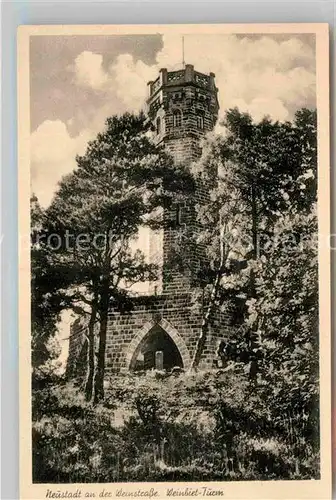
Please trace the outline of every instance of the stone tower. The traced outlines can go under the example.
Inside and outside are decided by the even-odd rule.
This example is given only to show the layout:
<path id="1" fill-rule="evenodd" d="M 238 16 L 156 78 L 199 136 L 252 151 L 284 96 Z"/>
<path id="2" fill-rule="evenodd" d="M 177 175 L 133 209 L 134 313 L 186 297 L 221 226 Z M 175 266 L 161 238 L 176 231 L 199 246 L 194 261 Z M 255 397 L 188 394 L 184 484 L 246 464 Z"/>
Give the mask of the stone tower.
<path id="1" fill-rule="evenodd" d="M 106 355 L 106 373 L 157 368 L 170 369 L 177 366 L 185 369 L 189 368 L 201 330 L 202 319 L 204 313 L 201 304 L 192 304 L 193 279 L 202 253 L 200 248 L 188 248 L 182 260 L 188 263 L 185 269 L 173 270 L 168 264 L 173 256 L 177 241 L 183 231 L 197 231 L 196 206 L 207 200 L 211 187 L 199 179 L 188 201 L 177 199 L 170 208 L 164 210 L 164 230 L 152 241 L 151 250 L 153 254 L 160 254 L 163 267 L 162 279 L 152 287 L 152 293 L 134 298 L 134 308 L 129 312 L 110 310 Z M 216 122 L 219 108 L 214 73 L 207 75 L 196 71 L 192 65 L 186 65 L 183 69 L 176 71 L 160 70 L 158 78 L 148 83 L 147 113 L 154 126 L 154 137 L 156 142 L 163 145 L 172 156 L 177 165 L 189 165 L 201 156 L 201 140 L 207 132 L 212 130 Z M 230 331 L 230 316 L 218 311 L 213 316 L 200 367 L 213 367 L 219 342 L 228 336 Z M 71 333 L 68 366 L 68 373 L 76 371 L 76 357 L 85 351 L 85 337 L 82 332 L 85 327 L 77 324 Z"/>
<path id="2" fill-rule="evenodd" d="M 148 83 L 148 115 L 154 126 L 154 137 L 157 143 L 163 145 L 167 151 L 173 157 L 175 164 L 189 165 L 201 156 L 201 147 L 200 142 L 206 133 L 212 130 L 217 120 L 219 107 L 214 73 L 207 75 L 195 71 L 193 65 L 187 65 L 184 69 L 170 72 L 162 68 L 157 79 Z M 155 234 L 156 245 L 152 243 L 153 254 L 157 256 L 161 249 L 161 261 L 163 265 L 163 274 L 161 282 L 154 285 L 154 289 L 164 293 L 176 293 L 192 286 L 193 277 L 197 271 L 200 257 L 200 249 L 195 247 L 183 249 L 183 245 L 177 243 L 181 240 L 181 235 L 197 231 L 195 207 L 205 201 L 209 195 L 210 187 L 197 181 L 196 189 L 189 201 L 177 199 L 171 208 L 164 211 L 165 227 L 162 235 Z M 179 253 L 185 252 L 185 255 L 179 255 L 181 261 L 188 264 L 182 272 L 173 271 L 169 263 L 175 259 L 176 247 Z M 162 249 L 157 248 L 158 242 Z"/>

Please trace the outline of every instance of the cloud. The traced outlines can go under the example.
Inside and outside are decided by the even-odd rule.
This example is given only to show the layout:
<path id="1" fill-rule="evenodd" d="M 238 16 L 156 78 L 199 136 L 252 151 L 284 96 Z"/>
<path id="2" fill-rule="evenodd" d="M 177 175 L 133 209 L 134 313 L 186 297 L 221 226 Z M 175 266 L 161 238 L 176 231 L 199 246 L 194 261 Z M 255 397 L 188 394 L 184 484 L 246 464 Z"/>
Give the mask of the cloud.
<path id="1" fill-rule="evenodd" d="M 132 55 L 128 54 L 123 54 L 118 56 L 116 62 L 109 67 L 110 73 L 114 80 L 114 85 L 110 87 L 113 92 L 114 90 L 119 98 L 129 110 L 139 110 L 143 105 L 147 95 L 147 82 L 157 77 L 158 68 L 155 66 L 151 66 L 147 65 L 140 60 L 135 61 Z"/>
<path id="2" fill-rule="evenodd" d="M 315 99 L 315 54 L 311 47 L 295 36 L 285 40 L 275 39 L 269 36 L 253 37 L 244 37 L 233 35 L 185 35 L 185 59 L 187 63 L 193 64 L 197 70 L 207 73 L 211 71 L 216 74 L 216 84 L 219 89 L 220 113 L 224 114 L 225 109 L 238 105 L 242 109 L 251 113 L 254 119 L 259 119 L 266 113 L 275 119 L 282 120 L 290 118 L 295 110 L 301 106 L 314 105 Z M 102 61 L 97 54 L 84 52 L 77 57 L 77 66 L 79 61 L 83 74 L 80 79 L 83 85 L 106 92 L 118 97 L 122 110 L 138 110 L 143 106 L 147 93 L 147 81 L 155 78 L 160 68 L 177 69 L 181 67 L 181 35 L 164 35 L 163 40 L 163 48 L 157 53 L 155 65 L 147 65 L 140 60 L 135 60 L 131 54 L 121 54 L 105 72 L 102 68 Z"/>
<path id="3" fill-rule="evenodd" d="M 102 65 L 103 61 L 103 56 L 89 51 L 84 51 L 76 57 L 73 68 L 75 76 L 75 80 L 78 85 L 91 88 L 95 90 L 101 89 L 107 84 L 108 80 L 108 76 L 105 72 Z"/>
<path id="4" fill-rule="evenodd" d="M 87 143 L 92 137 L 92 131 L 84 130 L 75 137 L 70 137 L 66 124 L 60 120 L 46 120 L 32 133 L 30 142 L 31 164 L 31 176 L 32 190 L 37 196 L 42 206 L 47 206 L 51 200 L 57 185 L 62 176 L 72 171 L 76 166 L 75 158 L 77 154 L 84 154 Z"/>
<path id="5" fill-rule="evenodd" d="M 243 111 L 249 111 L 256 121 L 267 115 L 276 120 L 290 119 L 297 108 L 315 106 L 315 55 L 312 47 L 294 35 L 286 40 L 266 36 L 206 35 L 185 35 L 184 41 L 186 62 L 194 65 L 197 70 L 207 73 L 211 71 L 216 74 L 216 84 L 219 90 L 220 118 L 226 109 L 237 106 Z M 138 110 L 143 107 L 147 92 L 147 82 L 156 78 L 161 67 L 166 67 L 171 70 L 181 68 L 181 36 L 164 34 L 162 48 L 157 54 L 155 64 L 149 65 L 129 54 L 121 54 L 106 68 L 103 64 L 103 55 L 89 51 L 81 52 L 75 59 L 72 66 L 73 81 L 86 93 L 85 105 L 80 106 L 76 115 L 66 123 L 59 120 L 45 121 L 33 133 L 31 138 L 32 186 L 43 205 L 48 204 L 60 178 L 75 167 L 75 155 L 83 153 L 88 140 L 94 137 L 102 128 L 107 117 L 117 113 Z M 99 99 L 99 105 L 92 103 L 90 89 Z M 75 131 L 77 135 L 70 135 L 69 130 Z"/>
<path id="6" fill-rule="evenodd" d="M 250 112 L 255 119 L 259 119 L 264 111 L 273 118 L 281 120 L 287 119 L 292 113 L 293 109 L 315 101 L 315 55 L 312 48 L 294 36 L 287 40 L 277 40 L 269 36 L 257 37 L 239 37 L 235 35 L 187 35 L 184 42 L 186 62 L 194 65 L 197 70 L 207 73 L 211 71 L 216 74 L 216 84 L 219 89 L 219 98 L 222 115 L 227 108 L 238 105 L 243 109 Z M 157 67 L 176 68 L 176 63 L 181 52 L 181 36 L 165 36 L 163 40 L 163 49 L 157 55 Z"/>
<path id="7" fill-rule="evenodd" d="M 262 119 L 266 116 L 272 116 L 272 118 L 276 120 L 283 121 L 289 118 L 289 114 L 288 110 L 280 99 L 272 98 L 260 98 L 262 97 L 251 100 L 248 104 L 243 100 L 238 99 L 232 102 L 232 107 L 237 106 L 241 111 L 245 112 L 249 112 L 256 121 L 260 121 Z"/>

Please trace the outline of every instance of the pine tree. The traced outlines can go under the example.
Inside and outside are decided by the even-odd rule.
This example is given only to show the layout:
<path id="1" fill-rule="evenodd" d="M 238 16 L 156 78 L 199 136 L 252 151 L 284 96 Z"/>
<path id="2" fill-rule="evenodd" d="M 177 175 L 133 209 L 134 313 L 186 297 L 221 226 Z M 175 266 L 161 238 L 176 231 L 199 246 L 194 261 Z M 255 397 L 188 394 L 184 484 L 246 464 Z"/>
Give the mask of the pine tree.
<path id="1" fill-rule="evenodd" d="M 60 319 L 60 314 L 68 305 L 67 297 L 60 291 L 69 284 L 69 275 L 60 273 L 54 265 L 53 255 L 48 246 L 46 241 L 44 228 L 45 220 L 45 213 L 41 207 L 36 196 L 32 195 L 30 202 L 31 210 L 31 331 L 32 353 L 32 365 L 34 370 L 38 370 L 49 360 L 58 356 L 58 351 L 50 349 L 51 341 L 55 336 L 57 332 L 57 324 Z"/>
<path id="2" fill-rule="evenodd" d="M 225 130 L 224 136 L 211 137 L 204 148 L 204 153 L 199 163 L 195 167 L 195 175 L 202 175 L 210 180 L 218 174 L 218 181 L 213 190 L 208 204 L 198 207 L 199 221 L 202 228 L 196 239 L 207 249 L 206 265 L 200 271 L 201 281 L 205 289 L 207 306 L 204 316 L 201 335 L 193 359 L 193 368 L 197 367 L 204 347 L 212 311 L 224 304 L 230 297 L 248 300 L 256 295 L 255 264 L 265 252 L 274 235 L 274 229 L 280 217 L 286 213 L 302 213 L 309 212 L 316 197 L 316 112 L 303 109 L 297 113 L 293 122 L 279 123 L 266 118 L 255 124 L 249 115 L 234 109 L 228 111 L 224 120 Z M 255 332 L 250 331 L 251 345 Z"/>
<path id="3" fill-rule="evenodd" d="M 125 307 L 129 299 L 128 289 L 134 283 L 155 277 L 156 266 L 147 263 L 144 255 L 140 250 L 134 251 L 132 244 L 136 238 L 140 227 L 146 225 L 157 228 L 162 224 L 157 208 L 170 203 L 173 193 L 187 188 L 189 176 L 181 167 L 177 168 L 168 156 L 150 140 L 150 125 L 143 114 L 135 116 L 127 113 L 122 116 L 109 118 L 103 133 L 98 134 L 97 139 L 89 143 L 86 154 L 77 158 L 77 169 L 62 180 L 57 193 L 47 213 L 49 234 L 53 231 L 60 236 L 61 246 L 54 254 L 70 268 L 78 270 L 72 285 L 72 299 L 77 299 L 78 304 L 87 304 L 89 317 L 89 371 L 86 392 L 90 399 L 94 366 L 94 333 L 93 326 L 97 317 L 99 324 L 99 341 L 94 381 L 94 400 L 98 403 L 104 396 L 104 385 L 105 359 L 108 312 L 111 307 Z"/>

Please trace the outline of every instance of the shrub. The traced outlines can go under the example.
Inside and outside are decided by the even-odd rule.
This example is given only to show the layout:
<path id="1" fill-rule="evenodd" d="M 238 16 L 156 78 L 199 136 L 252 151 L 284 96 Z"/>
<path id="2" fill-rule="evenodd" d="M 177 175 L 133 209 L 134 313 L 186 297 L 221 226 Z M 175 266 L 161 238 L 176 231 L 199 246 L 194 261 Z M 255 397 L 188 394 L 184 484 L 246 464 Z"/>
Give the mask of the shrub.
<path id="1" fill-rule="evenodd" d="M 248 381 L 237 366 L 230 370 L 168 375 L 159 373 L 116 375 L 106 392 L 106 401 L 94 407 L 86 402 L 78 387 L 61 381 L 33 391 L 33 470 L 35 482 L 177 481 L 299 479 L 318 478 L 318 456 L 313 423 L 316 416 L 309 415 L 301 420 L 296 396 L 296 417 L 288 427 L 288 415 L 284 410 L 294 402 L 279 398 L 270 395 L 268 387 Z"/>

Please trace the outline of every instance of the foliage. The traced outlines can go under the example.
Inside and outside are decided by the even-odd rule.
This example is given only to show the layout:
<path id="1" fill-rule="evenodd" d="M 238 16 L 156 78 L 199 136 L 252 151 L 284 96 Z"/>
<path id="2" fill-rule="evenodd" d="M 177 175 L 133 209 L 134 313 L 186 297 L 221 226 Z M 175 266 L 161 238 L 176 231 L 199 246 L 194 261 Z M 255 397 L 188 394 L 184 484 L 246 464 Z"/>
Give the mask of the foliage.
<path id="1" fill-rule="evenodd" d="M 32 363 L 33 369 L 45 372 L 52 368 L 52 363 L 59 355 L 59 347 L 56 341 L 55 336 L 57 332 L 57 324 L 60 318 L 60 314 L 63 309 L 67 307 L 66 299 L 61 291 L 68 281 L 68 276 L 60 273 L 58 268 L 54 266 L 53 256 L 44 239 L 40 237 L 43 232 L 43 227 L 45 219 L 45 213 L 39 204 L 37 197 L 33 195 L 30 200 L 31 208 L 31 314 L 32 320 L 31 331 Z"/>
<path id="2" fill-rule="evenodd" d="M 200 264 L 199 281 L 204 293 L 199 294 L 206 305 L 201 334 L 192 363 L 196 369 L 201 358 L 214 308 L 225 308 L 229 300 L 239 305 L 241 323 L 246 322 L 246 327 L 240 329 L 240 353 L 246 353 L 245 360 L 249 361 L 256 325 L 248 319 L 249 300 L 255 300 L 258 293 L 261 300 L 267 291 L 257 287 L 256 280 L 266 267 L 261 264 L 265 260 L 272 259 L 272 267 L 281 272 L 278 267 L 288 258 L 298 263 L 297 257 L 288 255 L 287 249 L 284 245 L 290 237 L 299 240 L 300 232 L 305 223 L 309 226 L 316 216 L 317 160 L 316 133 L 316 112 L 304 109 L 297 112 L 293 122 L 278 123 L 266 118 L 255 124 L 249 115 L 233 108 L 225 113 L 225 135 L 210 137 L 204 147 L 203 157 L 194 166 L 194 175 L 213 187 L 208 201 L 198 207 L 199 231 L 194 236 L 196 243 L 205 249 L 205 256 Z M 301 236 L 309 240 L 315 239 L 315 232 L 305 230 Z M 282 261 L 274 254 L 280 249 L 284 253 Z M 301 217 L 301 228 L 295 226 L 297 217 Z M 307 269 L 304 264 L 300 271 L 303 275 Z M 226 345 L 233 354 L 238 350 Z M 282 320 L 286 326 L 288 316 Z M 289 279 L 286 287 L 292 288 Z M 304 251 L 300 246 L 297 253 Z M 281 231 L 287 225 L 287 232 Z"/>
<path id="3" fill-rule="evenodd" d="M 281 123 L 265 118 L 258 123 L 254 123 L 249 115 L 235 109 L 227 111 L 224 122 L 225 134 L 209 137 L 203 148 L 203 154 L 199 162 L 194 165 L 194 175 L 199 176 L 209 185 L 213 185 L 209 202 L 199 207 L 199 222 L 202 228 L 197 239 L 207 247 L 207 261 L 214 271 L 218 266 L 221 243 L 231 252 L 228 267 L 235 260 L 248 260 L 261 256 L 264 238 L 272 237 L 274 224 L 283 213 L 309 213 L 316 200 L 317 178 L 317 151 L 316 112 L 304 109 L 296 113 L 294 121 Z M 217 183 L 212 182 L 214 177 L 218 179 Z"/>
<path id="4" fill-rule="evenodd" d="M 299 425 L 292 429 L 301 445 L 294 443 L 286 425 L 286 415 L 283 404 L 290 404 L 291 400 L 275 405 L 264 385 L 258 388 L 246 380 L 238 364 L 233 370 L 204 372 L 195 374 L 168 375 L 158 372 L 138 376 L 128 375 L 114 377 L 106 393 L 105 402 L 93 407 L 72 384 L 52 384 L 44 389 L 35 391 L 33 398 L 33 448 L 34 482 L 89 482 L 186 480 L 195 481 L 209 480 L 280 479 L 309 478 L 318 476 L 318 452 L 312 447 L 311 437 Z"/>

